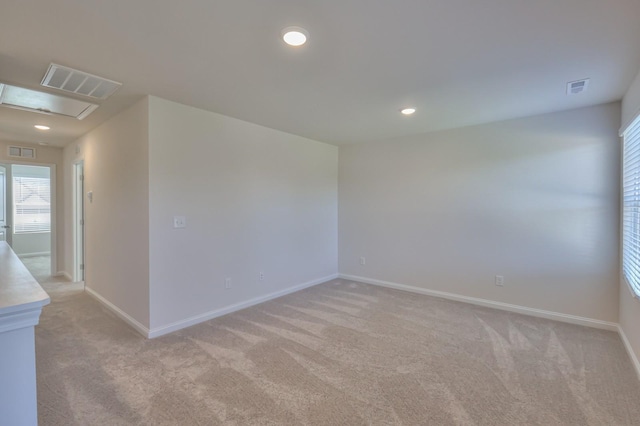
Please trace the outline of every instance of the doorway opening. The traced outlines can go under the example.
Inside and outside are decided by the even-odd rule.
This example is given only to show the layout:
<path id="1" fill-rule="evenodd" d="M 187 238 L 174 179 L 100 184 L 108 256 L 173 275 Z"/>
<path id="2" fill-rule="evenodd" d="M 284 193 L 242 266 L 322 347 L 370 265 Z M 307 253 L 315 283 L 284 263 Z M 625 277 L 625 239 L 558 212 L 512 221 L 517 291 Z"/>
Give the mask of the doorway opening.
<path id="1" fill-rule="evenodd" d="M 52 248 L 54 241 L 53 213 L 54 195 L 52 182 L 54 178 L 53 166 L 30 165 L 20 164 L 0 164 L 0 240 L 7 242 L 26 265 L 34 276 L 45 278 L 55 274 L 54 265 L 55 260 Z"/>

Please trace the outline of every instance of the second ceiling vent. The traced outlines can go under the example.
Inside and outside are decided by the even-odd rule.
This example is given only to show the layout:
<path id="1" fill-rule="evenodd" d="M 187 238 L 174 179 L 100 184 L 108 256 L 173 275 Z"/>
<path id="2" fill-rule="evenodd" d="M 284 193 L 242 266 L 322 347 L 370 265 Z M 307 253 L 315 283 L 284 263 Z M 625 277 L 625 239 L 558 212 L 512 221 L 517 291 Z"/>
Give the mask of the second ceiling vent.
<path id="1" fill-rule="evenodd" d="M 61 90 L 72 93 L 89 97 L 94 99 L 103 100 L 112 95 L 122 84 L 114 81 L 52 63 L 49 67 L 41 83 L 42 86 Z"/>
<path id="2" fill-rule="evenodd" d="M 584 80 L 579 80 L 567 83 L 567 95 L 574 95 L 583 92 L 587 89 L 589 85 L 590 79 L 582 79 Z"/>

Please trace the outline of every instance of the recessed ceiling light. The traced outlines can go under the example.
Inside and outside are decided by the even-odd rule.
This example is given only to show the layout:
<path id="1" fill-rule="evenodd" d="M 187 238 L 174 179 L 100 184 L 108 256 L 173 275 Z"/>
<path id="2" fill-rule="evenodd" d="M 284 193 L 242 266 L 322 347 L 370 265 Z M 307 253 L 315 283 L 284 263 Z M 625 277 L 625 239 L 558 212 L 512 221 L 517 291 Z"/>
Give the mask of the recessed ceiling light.
<path id="1" fill-rule="evenodd" d="M 308 36 L 308 32 L 304 29 L 300 27 L 288 27 L 282 30 L 282 37 L 285 42 L 289 45 L 296 47 L 305 44 Z"/>
<path id="2" fill-rule="evenodd" d="M 50 143 L 42 142 L 37 143 L 42 146 L 48 146 L 49 144 Z"/>
<path id="3" fill-rule="evenodd" d="M 417 111 L 416 110 L 415 108 L 405 108 L 399 111 L 404 115 L 408 116 L 413 114 Z"/>
<path id="4" fill-rule="evenodd" d="M 50 127 L 43 125 L 36 125 L 34 126 L 36 129 L 43 130 L 49 130 L 50 128 Z"/>

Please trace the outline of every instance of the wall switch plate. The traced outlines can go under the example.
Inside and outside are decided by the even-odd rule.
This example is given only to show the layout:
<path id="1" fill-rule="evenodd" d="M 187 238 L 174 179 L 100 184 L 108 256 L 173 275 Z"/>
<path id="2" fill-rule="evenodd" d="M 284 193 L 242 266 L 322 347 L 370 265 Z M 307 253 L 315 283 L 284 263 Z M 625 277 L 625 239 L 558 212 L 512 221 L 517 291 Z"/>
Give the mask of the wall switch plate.
<path id="1" fill-rule="evenodd" d="M 173 225 L 174 228 L 186 228 L 186 217 L 184 216 L 174 216 L 174 220 Z"/>
<path id="2" fill-rule="evenodd" d="M 366 258 L 364 257 L 360 257 L 360 265 L 365 265 L 366 263 Z"/>
<path id="3" fill-rule="evenodd" d="M 231 278 L 226 278 L 225 281 L 225 289 L 230 289 L 232 285 L 232 283 Z"/>
<path id="4" fill-rule="evenodd" d="M 495 285 L 498 286 L 504 286 L 504 276 L 498 275 L 496 275 L 495 278 Z"/>

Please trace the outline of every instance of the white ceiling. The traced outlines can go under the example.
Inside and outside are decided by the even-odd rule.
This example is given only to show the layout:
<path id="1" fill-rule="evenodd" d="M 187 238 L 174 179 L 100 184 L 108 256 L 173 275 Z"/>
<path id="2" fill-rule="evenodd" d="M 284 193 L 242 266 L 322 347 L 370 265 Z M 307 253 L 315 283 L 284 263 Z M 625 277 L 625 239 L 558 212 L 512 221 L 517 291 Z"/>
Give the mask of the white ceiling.
<path id="1" fill-rule="evenodd" d="M 0 108 L 0 139 L 65 145 L 146 94 L 150 94 L 329 143 L 340 144 L 377 140 L 579 107 L 619 100 L 640 68 L 640 0 L 323 0 L 3 0 L 0 12 L 0 81 L 36 89 L 51 61 L 124 83 L 122 88 L 84 121 Z M 303 48 L 289 48 L 279 39 L 281 28 L 293 25 L 305 27 L 311 36 Z M 566 82 L 588 77 L 592 79 L 588 91 L 572 97 L 565 95 Z M 411 118 L 400 116 L 399 108 L 414 105 L 419 111 Z M 53 129 L 47 133 L 33 129 L 33 123 L 49 124 Z"/>

